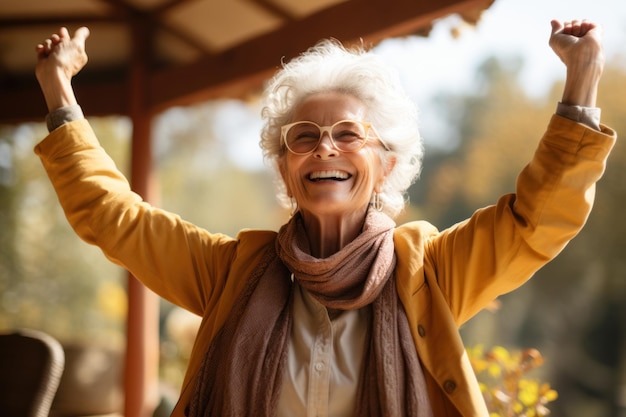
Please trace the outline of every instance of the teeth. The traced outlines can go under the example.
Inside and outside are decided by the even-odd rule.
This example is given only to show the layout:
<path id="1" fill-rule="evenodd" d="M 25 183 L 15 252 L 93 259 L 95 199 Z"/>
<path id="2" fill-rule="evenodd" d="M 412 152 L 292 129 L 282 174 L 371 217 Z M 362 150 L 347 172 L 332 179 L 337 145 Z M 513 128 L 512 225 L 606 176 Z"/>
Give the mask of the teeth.
<path id="1" fill-rule="evenodd" d="M 311 173 L 309 177 L 311 180 L 324 179 L 347 179 L 349 176 L 349 174 L 345 172 L 336 170 L 330 170 L 328 171 L 319 171 Z"/>

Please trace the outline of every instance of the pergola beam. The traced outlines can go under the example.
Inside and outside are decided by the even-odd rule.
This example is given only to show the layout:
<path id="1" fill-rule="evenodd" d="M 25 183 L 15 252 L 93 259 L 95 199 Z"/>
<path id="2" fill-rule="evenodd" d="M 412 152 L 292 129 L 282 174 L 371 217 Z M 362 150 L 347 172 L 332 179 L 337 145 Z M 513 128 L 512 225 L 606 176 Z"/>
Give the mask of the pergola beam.
<path id="1" fill-rule="evenodd" d="M 385 38 L 421 32 L 429 28 L 434 20 L 453 13 L 466 13 L 487 8 L 494 0 L 426 0 L 419 2 L 413 0 L 347 1 L 299 20 L 290 20 L 275 31 L 257 37 L 218 54 L 205 53 L 203 57 L 193 63 L 161 69 L 147 67 L 148 90 L 147 107 L 154 113 L 175 105 L 186 105 L 216 97 L 240 97 L 261 86 L 263 81 L 275 71 L 283 57 L 288 59 L 296 55 L 322 38 L 333 37 L 345 42 L 363 41 L 366 45 L 376 43 Z M 75 81 L 75 88 L 85 110 L 89 115 L 129 115 L 128 99 L 129 83 L 126 70 L 122 68 L 112 68 L 102 73 L 79 74 Z M 0 101 L 0 116 L 3 121 L 41 120 L 42 107 L 32 105 L 40 95 L 34 76 L 15 85 L 10 85 L 3 89 L 4 100 Z M 74 17 L 77 23 L 85 22 Z M 159 19 L 157 14 L 149 19 Z"/>

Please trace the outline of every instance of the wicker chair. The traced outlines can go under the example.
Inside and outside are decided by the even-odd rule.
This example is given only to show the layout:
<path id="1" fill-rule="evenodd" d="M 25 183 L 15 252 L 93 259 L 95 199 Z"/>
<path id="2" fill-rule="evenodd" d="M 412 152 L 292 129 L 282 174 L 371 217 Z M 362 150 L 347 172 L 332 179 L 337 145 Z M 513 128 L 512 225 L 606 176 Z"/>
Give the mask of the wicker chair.
<path id="1" fill-rule="evenodd" d="M 57 390 L 63 372 L 65 359 L 63 347 L 56 339 L 40 331 L 22 329 L 10 333 L 0 334 L 0 414 L 4 416 L 27 417 L 45 417 L 49 415 L 51 405 Z"/>

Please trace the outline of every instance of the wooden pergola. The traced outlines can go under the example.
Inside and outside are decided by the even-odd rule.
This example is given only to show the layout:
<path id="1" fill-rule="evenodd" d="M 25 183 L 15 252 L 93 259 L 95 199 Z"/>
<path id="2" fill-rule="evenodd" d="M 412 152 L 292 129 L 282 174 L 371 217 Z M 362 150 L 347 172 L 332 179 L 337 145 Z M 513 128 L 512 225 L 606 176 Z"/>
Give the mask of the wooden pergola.
<path id="1" fill-rule="evenodd" d="M 90 62 L 73 83 L 86 115 L 125 115 L 131 118 L 133 125 L 131 179 L 132 188 L 148 201 L 152 201 L 151 121 L 154 115 L 172 106 L 187 105 L 219 97 L 241 97 L 258 89 L 280 64 L 281 60 L 293 57 L 323 38 L 333 37 L 345 43 L 362 40 L 372 45 L 386 38 L 417 34 L 426 36 L 435 20 L 453 14 L 458 14 L 470 23 L 476 23 L 480 15 L 495 0 L 54 0 L 8 0 L 0 3 L 0 124 L 43 120 L 46 108 L 34 76 L 35 55 L 33 46 L 64 25 L 72 31 L 85 24 L 92 31 L 87 46 Z M 130 275 L 128 281 L 128 315 L 125 375 L 125 416 L 143 417 L 151 414 L 155 406 L 158 362 L 158 299 Z"/>

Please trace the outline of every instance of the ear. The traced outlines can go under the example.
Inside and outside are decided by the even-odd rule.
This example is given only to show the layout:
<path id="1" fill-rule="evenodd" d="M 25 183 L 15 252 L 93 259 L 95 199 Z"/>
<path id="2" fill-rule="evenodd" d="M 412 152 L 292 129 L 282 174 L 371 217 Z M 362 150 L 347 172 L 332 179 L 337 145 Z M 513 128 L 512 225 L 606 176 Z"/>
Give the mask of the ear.
<path id="1" fill-rule="evenodd" d="M 395 156 L 388 156 L 384 162 L 384 170 L 382 176 L 377 183 L 374 189 L 375 192 L 381 192 L 385 181 L 387 176 L 391 173 L 394 168 L 396 164 L 397 160 Z"/>

